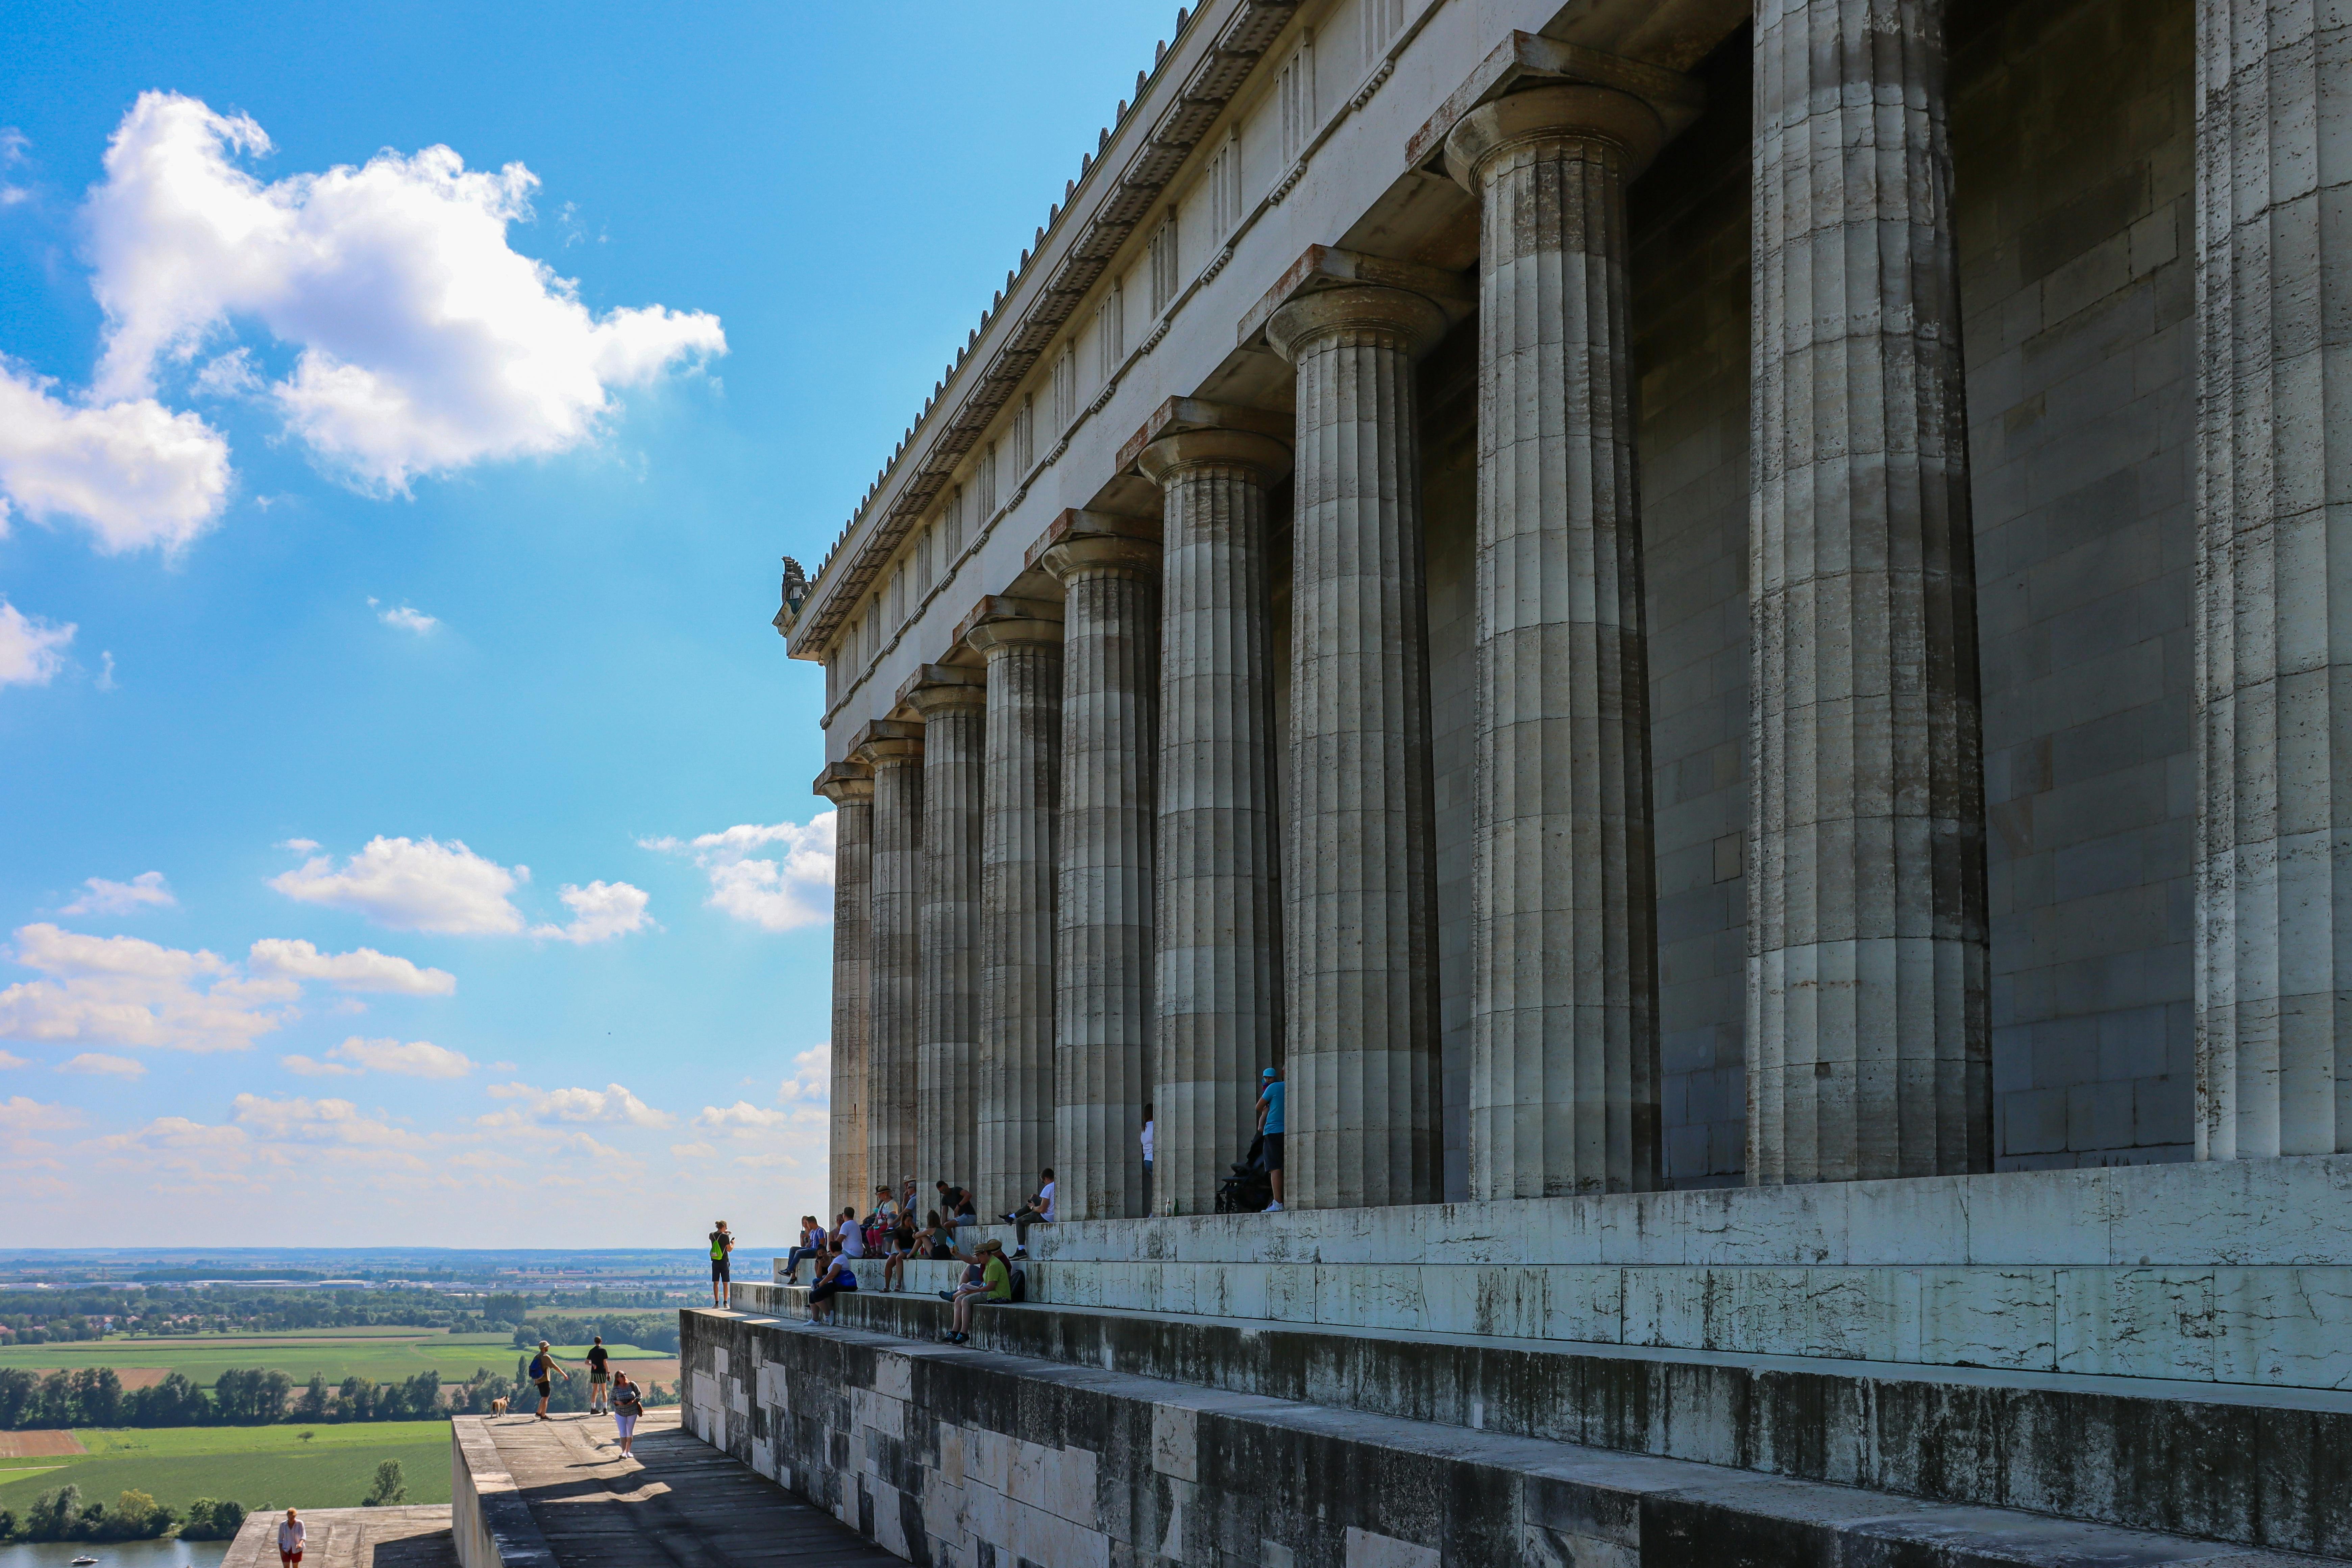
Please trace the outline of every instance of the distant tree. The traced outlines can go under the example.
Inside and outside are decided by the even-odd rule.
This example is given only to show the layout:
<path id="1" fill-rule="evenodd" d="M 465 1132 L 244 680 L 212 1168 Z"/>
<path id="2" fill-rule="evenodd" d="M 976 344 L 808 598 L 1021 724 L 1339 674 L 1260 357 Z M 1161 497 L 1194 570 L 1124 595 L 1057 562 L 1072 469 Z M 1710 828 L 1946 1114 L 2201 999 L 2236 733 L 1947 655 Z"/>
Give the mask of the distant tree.
<path id="1" fill-rule="evenodd" d="M 187 1518 L 179 1533 L 182 1540 L 209 1541 L 232 1539 L 241 1528 L 246 1513 L 244 1506 L 237 1501 L 198 1499 L 189 1504 Z"/>
<path id="2" fill-rule="evenodd" d="M 102 1518 L 95 1533 L 104 1540 L 156 1539 L 164 1534 L 174 1521 L 170 1510 L 158 1504 L 152 1496 L 142 1490 L 126 1489 L 121 1492 L 111 1513 Z"/>
<path id="3" fill-rule="evenodd" d="M 382 1460 L 377 1466 L 373 1485 L 362 1501 L 362 1507 L 394 1506 L 405 1501 L 406 1490 L 402 1462 L 394 1458 Z"/>
<path id="4" fill-rule="evenodd" d="M 58 1428 L 68 1427 L 78 1424 L 79 1405 L 74 1397 L 70 1375 L 62 1371 L 54 1371 L 41 1381 L 34 1419 L 28 1425 Z"/>
<path id="5" fill-rule="evenodd" d="M 0 1543 L 14 1539 L 17 1532 L 17 1520 L 13 1510 L 0 1508 Z"/>
<path id="6" fill-rule="evenodd" d="M 338 1408 L 344 1420 L 365 1420 L 373 1417 L 375 1403 L 375 1388 L 373 1382 L 353 1375 L 345 1377 L 338 1390 Z"/>
<path id="7" fill-rule="evenodd" d="M 29 1418 L 37 1405 L 39 1381 L 28 1371 L 18 1369 L 0 1369 L 0 1429 L 15 1429 L 30 1424 Z"/>
<path id="8" fill-rule="evenodd" d="M 113 1367 L 89 1367 L 74 1373 L 70 1381 L 81 1424 L 91 1426 L 114 1426 L 121 1424 L 124 1402 L 121 1378 Z"/>
<path id="9" fill-rule="evenodd" d="M 28 1509 L 24 1530 L 26 1538 L 37 1542 L 70 1540 L 73 1529 L 82 1511 L 81 1499 L 79 1486 L 69 1485 L 40 1493 Z"/>
<path id="10" fill-rule="evenodd" d="M 251 1419 L 259 1422 L 276 1422 L 284 1416 L 292 1387 L 290 1377 L 283 1371 L 272 1369 L 257 1373 L 251 1390 L 252 1410 Z"/>
<path id="11" fill-rule="evenodd" d="M 143 1427 L 196 1426 L 208 1420 L 214 1411 L 204 1393 L 185 1374 L 175 1370 L 167 1373 L 160 1384 L 133 1392 L 127 1401 L 130 1425 Z"/>
<path id="12" fill-rule="evenodd" d="M 295 1407 L 296 1418 L 310 1421 L 323 1420 L 327 1415 L 329 1395 L 323 1374 L 314 1373 Z"/>

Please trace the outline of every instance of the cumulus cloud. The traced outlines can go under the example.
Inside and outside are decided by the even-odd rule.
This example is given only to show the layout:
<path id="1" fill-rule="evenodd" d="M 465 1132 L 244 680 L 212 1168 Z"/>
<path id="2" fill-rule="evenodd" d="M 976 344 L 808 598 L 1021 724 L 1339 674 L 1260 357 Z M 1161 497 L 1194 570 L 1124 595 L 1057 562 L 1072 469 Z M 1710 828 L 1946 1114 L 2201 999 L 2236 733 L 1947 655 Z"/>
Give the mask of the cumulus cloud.
<path id="1" fill-rule="evenodd" d="M 808 824 L 741 825 L 687 840 L 667 837 L 642 840 L 641 847 L 666 853 L 688 855 L 704 871 L 711 890 L 706 905 L 770 931 L 782 931 L 830 921 L 837 813 L 819 813 Z"/>
<path id="2" fill-rule="evenodd" d="M 434 630 L 439 624 L 438 619 L 404 604 L 397 606 L 379 609 L 378 619 L 383 625 L 424 636 Z M 377 602 L 370 600 L 372 605 Z"/>
<path id="3" fill-rule="evenodd" d="M 0 989 L 0 1037 L 62 1042 L 101 1041 L 129 1046 L 211 1051 L 247 1048 L 256 1037 L 281 1027 L 300 988 L 293 980 L 250 978 L 211 952 L 176 950 L 129 937 L 101 938 L 69 932 L 49 923 L 35 923 L 16 931 L 15 962 L 51 977 Z"/>
<path id="4" fill-rule="evenodd" d="M 566 941 L 584 945 L 642 931 L 649 925 L 646 911 L 650 898 L 646 892 L 626 883 L 608 883 L 599 880 L 583 887 L 566 885 L 560 889 L 559 897 L 574 914 L 568 926 L 542 925 L 532 929 L 532 936 Z"/>
<path id="5" fill-rule="evenodd" d="M 517 1081 L 489 1087 L 491 1097 L 511 1102 L 507 1110 L 477 1119 L 485 1127 L 507 1128 L 546 1123 L 608 1122 L 651 1128 L 668 1127 L 676 1119 L 668 1113 L 650 1107 L 620 1084 L 613 1083 L 601 1091 L 580 1088 L 543 1090 Z"/>
<path id="6" fill-rule="evenodd" d="M 176 908 L 176 900 L 161 872 L 152 870 L 138 874 L 128 884 L 93 876 L 85 879 L 85 889 L 75 901 L 61 908 L 58 913 L 68 916 L 129 914 L 148 908 Z"/>
<path id="7" fill-rule="evenodd" d="M 30 1060 L 15 1055 L 4 1049 L 0 1049 L 0 1070 L 21 1068 L 31 1065 Z"/>
<path id="8" fill-rule="evenodd" d="M 394 929 L 449 934 L 513 934 L 525 929 L 524 916 L 508 897 L 530 874 L 527 867 L 506 868 L 476 854 L 460 841 L 375 837 L 338 868 L 331 856 L 317 856 L 270 881 L 270 887 L 296 900 L 353 911 Z"/>
<path id="9" fill-rule="evenodd" d="M 88 528 L 100 551 L 113 555 L 152 546 L 176 552 L 203 532 L 221 512 L 232 481 L 227 442 L 195 413 L 173 413 L 148 395 L 78 405 L 54 395 L 54 383 L 0 358 L 0 525 L 13 510 L 37 521 L 68 518 Z"/>
<path id="10" fill-rule="evenodd" d="M 760 1107 L 741 1099 L 730 1107 L 705 1106 L 693 1121 L 693 1130 L 706 1141 L 718 1136 L 748 1142 L 795 1131 L 813 1132 L 824 1126 L 829 1100 L 829 1043 L 802 1052 L 793 1058 L 792 1073 L 779 1083 L 774 1107 Z"/>
<path id="11" fill-rule="evenodd" d="M 186 362 L 235 320 L 252 319 L 299 353 L 289 374 L 265 389 L 292 428 L 325 461 L 364 488 L 403 491 L 415 477 L 495 458 L 564 451 L 594 438 L 618 388 L 647 384 L 679 364 L 726 350 L 717 318 L 656 306 L 592 314 L 569 281 L 509 246 L 508 226 L 528 218 L 536 177 L 518 163 L 494 173 L 473 170 L 444 145 L 261 184 L 235 160 L 270 149 L 259 124 L 177 94 L 146 92 L 117 129 L 88 208 L 98 295 L 110 321 L 99 384 L 108 397 L 135 396 L 152 386 L 159 362 Z"/>
<path id="12" fill-rule="evenodd" d="M 144 1065 L 135 1059 L 104 1053 L 87 1052 L 77 1055 L 60 1065 L 58 1070 L 71 1073 L 123 1078 L 138 1078 L 146 1072 Z"/>
<path id="13" fill-rule="evenodd" d="M 281 1059 L 281 1064 L 299 1073 L 314 1076 L 354 1075 L 366 1070 L 429 1079 L 451 1079 L 467 1076 L 478 1065 L 461 1053 L 424 1041 L 404 1042 L 393 1038 L 367 1039 L 353 1035 L 329 1051 L 325 1062 L 293 1055 Z"/>
<path id="14" fill-rule="evenodd" d="M 421 968 L 411 961 L 362 947 L 342 954 L 323 954 L 308 940 L 263 939 L 252 944 L 247 963 L 254 972 L 326 983 L 348 992 L 377 992 L 420 995 L 449 995 L 456 991 L 455 975 L 436 968 Z"/>
<path id="15" fill-rule="evenodd" d="M 233 1121 L 255 1137 L 273 1142 L 322 1143 L 386 1150 L 420 1150 L 427 1143 L 423 1138 L 380 1117 L 362 1112 L 352 1101 L 338 1099 L 271 1099 L 242 1092 L 234 1100 Z"/>
<path id="16" fill-rule="evenodd" d="M 108 1168 L 135 1172 L 150 1181 L 169 1176 L 184 1183 L 211 1184 L 235 1178 L 251 1161 L 250 1139 L 241 1128 L 204 1124 L 184 1117 L 171 1116 L 157 1119 L 132 1131 L 100 1136 L 78 1146 L 82 1152 Z"/>
<path id="17" fill-rule="evenodd" d="M 26 1135 L 47 1131 L 68 1131 L 80 1124 L 80 1114 L 68 1106 L 43 1104 L 22 1095 L 0 1100 L 0 1134 Z"/>
<path id="18" fill-rule="evenodd" d="M 0 685 L 47 685 L 65 665 L 64 650 L 70 643 L 79 628 L 73 624 L 58 625 L 26 616 L 10 604 L 0 599 Z"/>
<path id="19" fill-rule="evenodd" d="M 298 1075 L 307 1077 L 361 1077 L 362 1068 L 330 1060 L 320 1060 L 303 1054 L 289 1054 L 279 1058 L 280 1067 Z"/>

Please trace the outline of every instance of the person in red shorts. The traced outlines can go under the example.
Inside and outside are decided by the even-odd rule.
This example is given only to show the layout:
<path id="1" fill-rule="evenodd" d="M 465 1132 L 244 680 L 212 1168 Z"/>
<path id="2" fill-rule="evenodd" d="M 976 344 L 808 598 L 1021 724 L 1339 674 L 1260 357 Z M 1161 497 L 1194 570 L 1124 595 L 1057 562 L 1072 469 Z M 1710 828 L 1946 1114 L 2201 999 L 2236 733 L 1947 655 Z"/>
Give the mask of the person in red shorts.
<path id="1" fill-rule="evenodd" d="M 299 1518 L 298 1510 L 289 1507 L 277 1530 L 278 1543 L 282 1568 L 294 1568 L 301 1563 L 307 1534 L 306 1527 Z"/>

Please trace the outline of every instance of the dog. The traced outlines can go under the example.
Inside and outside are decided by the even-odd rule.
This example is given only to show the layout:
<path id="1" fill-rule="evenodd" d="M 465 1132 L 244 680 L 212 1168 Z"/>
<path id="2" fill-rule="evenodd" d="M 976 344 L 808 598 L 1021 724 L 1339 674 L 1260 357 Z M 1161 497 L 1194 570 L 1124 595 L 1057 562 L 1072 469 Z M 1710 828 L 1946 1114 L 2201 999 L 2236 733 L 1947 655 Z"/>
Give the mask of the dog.
<path id="1" fill-rule="evenodd" d="M 499 1416 L 507 1414 L 509 1406 L 509 1398 L 502 1396 L 492 1400 L 490 1405 L 490 1414 L 494 1416 Z"/>

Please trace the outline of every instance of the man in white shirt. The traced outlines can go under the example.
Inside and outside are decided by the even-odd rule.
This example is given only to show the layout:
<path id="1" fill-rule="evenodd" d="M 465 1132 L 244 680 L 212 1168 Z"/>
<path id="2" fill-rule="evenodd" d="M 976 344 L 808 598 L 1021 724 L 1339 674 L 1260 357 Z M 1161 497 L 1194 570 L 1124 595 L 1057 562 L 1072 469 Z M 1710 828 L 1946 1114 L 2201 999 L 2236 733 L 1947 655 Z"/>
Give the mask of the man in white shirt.
<path id="1" fill-rule="evenodd" d="M 839 1255 L 853 1258 L 863 1258 L 866 1254 L 864 1232 L 856 1218 L 854 1209 L 844 1209 L 835 1234 L 836 1250 Z"/>
<path id="2" fill-rule="evenodd" d="M 296 1509 L 288 1508 L 285 1518 L 277 1527 L 278 1544 L 282 1564 L 287 1568 L 299 1563 L 303 1556 L 307 1530 Z"/>
<path id="3" fill-rule="evenodd" d="M 1016 1228 L 1015 1257 L 1026 1257 L 1025 1238 L 1027 1230 L 1032 1224 L 1053 1222 L 1055 1216 L 1056 1183 L 1053 1168 L 1047 1167 L 1041 1172 L 1042 1184 L 1040 1190 L 1019 1212 L 1006 1216 Z"/>

